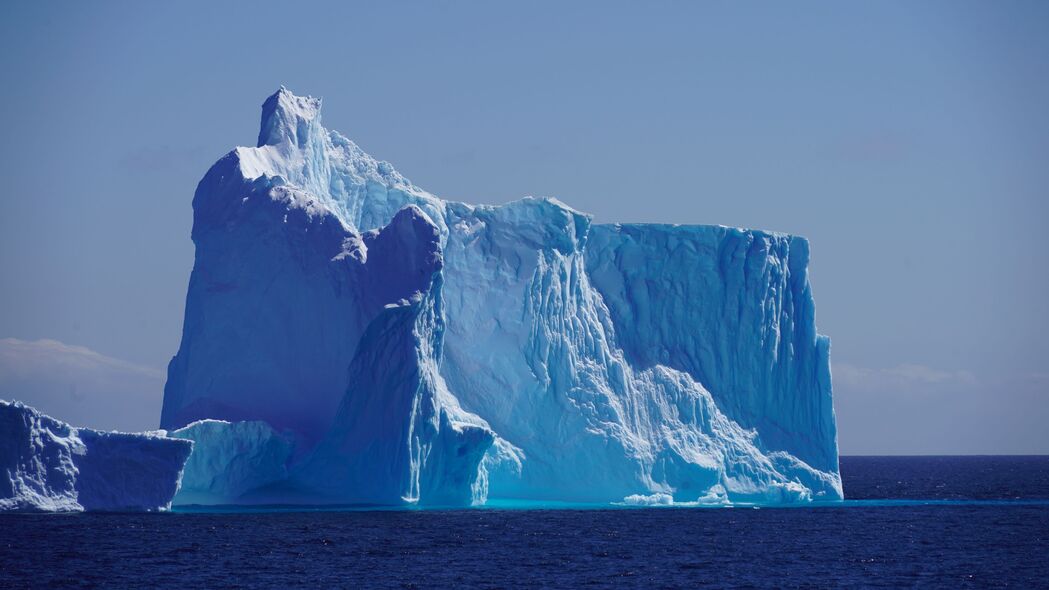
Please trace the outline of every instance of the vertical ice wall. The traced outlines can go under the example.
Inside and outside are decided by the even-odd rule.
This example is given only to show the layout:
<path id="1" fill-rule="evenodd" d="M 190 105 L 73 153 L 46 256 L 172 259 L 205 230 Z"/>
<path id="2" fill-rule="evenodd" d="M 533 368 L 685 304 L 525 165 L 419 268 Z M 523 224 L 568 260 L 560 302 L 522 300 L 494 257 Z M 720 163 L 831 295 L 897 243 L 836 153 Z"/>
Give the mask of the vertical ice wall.
<path id="1" fill-rule="evenodd" d="M 586 259 L 587 273 L 607 305 L 616 329 L 617 341 L 627 358 L 636 368 L 662 365 L 685 371 L 710 390 L 720 409 L 744 427 L 757 429 L 766 447 L 789 452 L 819 470 L 837 472 L 836 430 L 831 395 L 829 339 L 816 333 L 813 300 L 807 274 L 809 251 L 807 240 L 798 237 L 716 226 L 626 225 L 599 225 L 592 228 Z"/>
<path id="2" fill-rule="evenodd" d="M 444 327 L 440 307 L 440 288 L 438 284 L 426 294 L 385 308 L 362 336 L 358 351 L 349 368 L 350 385 L 330 431 L 309 459 L 297 469 L 296 482 L 329 501 L 374 504 L 420 503 L 436 505 L 467 505 L 484 501 L 478 466 L 494 439 L 492 432 L 478 420 L 465 419 L 447 390 L 438 368 Z"/>

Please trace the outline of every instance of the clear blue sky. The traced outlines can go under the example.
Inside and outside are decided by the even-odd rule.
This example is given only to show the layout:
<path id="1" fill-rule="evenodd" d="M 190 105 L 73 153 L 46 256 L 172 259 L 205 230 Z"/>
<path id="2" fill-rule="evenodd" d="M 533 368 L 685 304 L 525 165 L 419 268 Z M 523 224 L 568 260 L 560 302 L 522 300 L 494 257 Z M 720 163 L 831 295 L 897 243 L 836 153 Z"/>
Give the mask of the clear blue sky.
<path id="1" fill-rule="evenodd" d="M 841 448 L 843 453 L 1049 453 L 1048 225 L 1049 213 L 1049 2 L 883 1 L 882 2 L 388 3 L 189 2 L 169 3 L 5 2 L 0 9 L 3 213 L 0 219 L 0 338 L 50 339 L 82 347 L 157 376 L 177 347 L 192 256 L 190 202 L 196 183 L 214 160 L 236 145 L 254 144 L 261 101 L 280 85 L 324 98 L 324 120 L 428 190 L 446 198 L 495 204 L 530 194 L 555 196 L 603 221 L 711 223 L 786 231 L 810 237 L 818 328 L 831 336 Z"/>

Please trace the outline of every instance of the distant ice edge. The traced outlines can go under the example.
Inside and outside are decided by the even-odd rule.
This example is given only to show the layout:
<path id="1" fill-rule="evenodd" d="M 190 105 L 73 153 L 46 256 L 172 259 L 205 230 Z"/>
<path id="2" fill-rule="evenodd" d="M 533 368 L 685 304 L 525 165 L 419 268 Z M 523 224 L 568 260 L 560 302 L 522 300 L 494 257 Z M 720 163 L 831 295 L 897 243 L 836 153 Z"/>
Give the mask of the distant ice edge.
<path id="1" fill-rule="evenodd" d="M 168 437 L 162 432 L 133 433 L 107 432 L 75 427 L 45 415 L 22 403 L 0 400 L 0 470 L 7 477 L 0 477 L 0 511 L 74 512 L 83 510 L 106 511 L 161 511 L 169 509 L 179 486 L 183 468 L 191 452 L 192 442 Z"/>

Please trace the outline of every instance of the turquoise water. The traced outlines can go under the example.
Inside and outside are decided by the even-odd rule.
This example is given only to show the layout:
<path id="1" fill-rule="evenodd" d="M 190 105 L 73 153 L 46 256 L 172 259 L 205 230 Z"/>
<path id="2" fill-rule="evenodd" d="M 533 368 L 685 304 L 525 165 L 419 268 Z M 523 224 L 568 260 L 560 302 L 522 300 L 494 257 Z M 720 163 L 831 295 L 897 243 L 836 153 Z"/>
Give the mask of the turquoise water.
<path id="1" fill-rule="evenodd" d="M 485 505 L 464 509 L 477 511 L 496 510 L 647 510 L 651 509 L 686 510 L 766 509 L 770 510 L 866 507 L 941 506 L 1049 506 L 1049 500 L 1034 499 L 1006 500 L 962 500 L 904 499 L 846 500 L 842 501 L 770 506 L 746 504 L 718 505 L 666 505 L 644 506 L 613 503 L 609 504 L 557 502 L 520 500 L 494 500 Z M 173 507 L 170 512 L 184 514 L 246 514 L 291 513 L 358 512 L 376 511 L 405 512 L 452 511 L 465 510 L 460 507 L 428 507 L 422 508 L 413 506 L 395 507 L 360 505 L 299 506 L 295 505 L 254 505 L 250 506 L 230 505 L 207 506 L 203 505 L 186 505 Z"/>

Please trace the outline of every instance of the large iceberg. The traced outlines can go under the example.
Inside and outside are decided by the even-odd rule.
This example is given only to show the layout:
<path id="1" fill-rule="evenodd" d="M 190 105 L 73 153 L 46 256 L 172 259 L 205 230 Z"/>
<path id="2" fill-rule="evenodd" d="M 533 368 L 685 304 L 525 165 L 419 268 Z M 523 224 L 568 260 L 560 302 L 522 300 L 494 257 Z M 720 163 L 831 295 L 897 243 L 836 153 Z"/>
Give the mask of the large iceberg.
<path id="1" fill-rule="evenodd" d="M 0 400 L 0 483 L 0 510 L 53 511 L 59 512 L 87 510 L 163 510 L 169 508 L 178 488 L 183 468 L 192 449 L 192 442 L 167 437 L 161 432 L 132 434 L 77 428 L 42 414 L 20 403 Z"/>
<path id="2" fill-rule="evenodd" d="M 789 502 L 842 497 L 831 391 L 828 339 L 817 334 L 807 273 L 808 243 L 799 237 L 715 226 L 601 225 L 557 200 L 527 198 L 500 206 L 476 206 L 442 200 L 415 186 L 386 163 L 375 160 L 346 138 L 321 126 L 319 99 L 296 96 L 283 88 L 264 102 L 258 146 L 235 149 L 217 162 L 200 182 L 193 202 L 196 257 L 190 281 L 182 343 L 169 368 L 161 426 L 198 442 L 184 481 L 185 501 L 464 505 L 493 499 L 592 502 Z"/>

